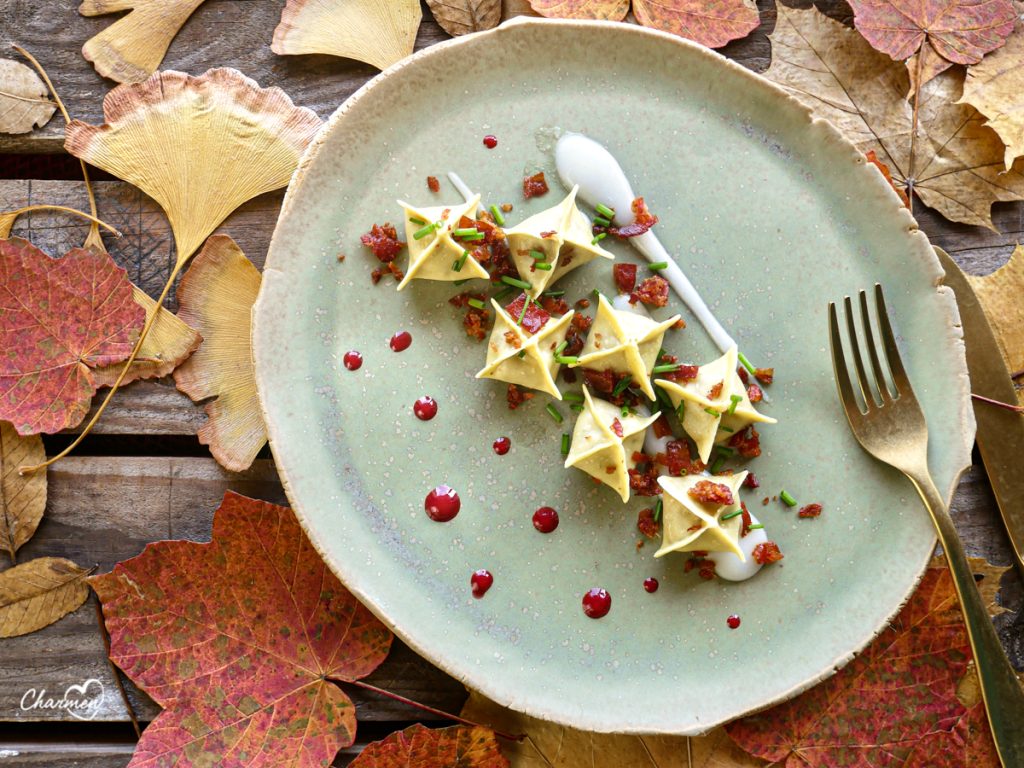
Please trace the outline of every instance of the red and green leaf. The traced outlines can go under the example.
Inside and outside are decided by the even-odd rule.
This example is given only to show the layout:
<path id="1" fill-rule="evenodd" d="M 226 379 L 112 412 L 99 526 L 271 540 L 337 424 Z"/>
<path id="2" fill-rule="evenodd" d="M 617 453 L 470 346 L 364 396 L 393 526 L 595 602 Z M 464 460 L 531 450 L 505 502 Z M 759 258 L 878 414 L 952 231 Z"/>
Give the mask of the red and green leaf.
<path id="1" fill-rule="evenodd" d="M 493 730 L 480 726 L 471 727 L 459 726 L 433 730 L 416 724 L 379 741 L 368 745 L 352 763 L 350 768 L 442 768 L 507 768 L 511 764 L 501 753 Z"/>
<path id="2" fill-rule="evenodd" d="M 530 0 L 530 4 L 535 11 L 544 17 L 575 19 L 589 19 L 621 21 L 625 18 L 630 6 L 630 0 Z"/>
<path id="3" fill-rule="evenodd" d="M 719 48 L 733 40 L 745 37 L 758 27 L 760 22 L 758 9 L 752 0 L 633 0 L 633 9 L 637 19 L 643 25 L 675 34 L 713 48 Z"/>

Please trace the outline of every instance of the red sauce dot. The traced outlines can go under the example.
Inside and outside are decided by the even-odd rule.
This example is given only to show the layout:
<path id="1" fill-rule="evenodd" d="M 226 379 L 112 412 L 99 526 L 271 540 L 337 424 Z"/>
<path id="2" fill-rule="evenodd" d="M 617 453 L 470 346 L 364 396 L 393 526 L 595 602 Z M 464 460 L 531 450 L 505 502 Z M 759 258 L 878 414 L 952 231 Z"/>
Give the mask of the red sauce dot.
<path id="1" fill-rule="evenodd" d="M 408 348 L 412 342 L 412 337 L 410 333 L 406 331 L 401 331 L 394 334 L 389 341 L 389 345 L 392 350 L 396 352 L 401 352 Z"/>
<path id="2" fill-rule="evenodd" d="M 545 506 L 537 509 L 533 515 L 532 520 L 534 526 L 540 533 L 551 533 L 556 529 L 559 523 L 559 519 L 557 511 L 550 507 Z"/>
<path id="3" fill-rule="evenodd" d="M 649 577 L 644 580 L 643 585 L 644 590 L 649 593 L 653 593 L 657 591 L 659 587 L 659 583 L 657 579 L 653 577 Z"/>
<path id="4" fill-rule="evenodd" d="M 415 401 L 413 408 L 415 414 L 420 420 L 429 421 L 436 415 L 438 408 L 437 402 L 431 397 L 424 396 Z"/>
<path id="5" fill-rule="evenodd" d="M 503 436 L 496 439 L 493 443 L 493 450 L 498 455 L 503 455 L 507 454 L 511 446 L 511 439 L 505 436 Z"/>
<path id="6" fill-rule="evenodd" d="M 426 497 L 424 507 L 428 516 L 435 522 L 447 522 L 453 519 L 460 511 L 461 501 L 456 491 L 450 487 L 442 484 L 433 489 Z"/>
<path id="7" fill-rule="evenodd" d="M 482 598 L 493 584 L 493 576 L 487 569 L 479 569 L 472 574 L 470 582 L 471 582 L 472 593 L 475 598 Z"/>
<path id="8" fill-rule="evenodd" d="M 727 624 L 729 628 L 734 629 L 738 628 L 741 624 L 741 620 L 738 615 L 732 614 L 727 619 Z"/>
<path id="9" fill-rule="evenodd" d="M 609 612 L 611 604 L 611 598 L 608 592 L 602 588 L 591 588 L 583 597 L 582 602 L 584 613 L 589 617 L 595 619 L 602 618 Z"/>
<path id="10" fill-rule="evenodd" d="M 343 363 L 346 369 L 350 371 L 358 370 L 361 366 L 363 361 L 362 355 L 357 351 L 353 350 L 346 353 L 343 357 Z"/>
<path id="11" fill-rule="evenodd" d="M 496 147 L 498 143 L 497 138 L 493 135 L 486 135 L 483 139 L 483 143 L 487 148 L 492 149 Z"/>

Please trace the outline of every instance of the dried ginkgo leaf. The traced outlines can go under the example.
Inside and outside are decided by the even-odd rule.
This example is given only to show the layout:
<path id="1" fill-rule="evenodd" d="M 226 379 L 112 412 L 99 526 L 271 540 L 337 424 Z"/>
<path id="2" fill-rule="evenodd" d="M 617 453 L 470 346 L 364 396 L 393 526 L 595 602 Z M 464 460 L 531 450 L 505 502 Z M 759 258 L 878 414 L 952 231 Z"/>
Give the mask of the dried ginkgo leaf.
<path id="1" fill-rule="evenodd" d="M 22 475 L 18 471 L 18 467 L 27 463 L 35 464 L 45 460 L 45 451 L 40 435 L 20 436 L 9 422 L 0 421 L 0 544 L 14 563 L 16 551 L 31 538 L 40 523 L 45 509 L 47 490 L 46 472 Z"/>
<path id="2" fill-rule="evenodd" d="M 105 125 L 95 126 L 75 120 L 67 126 L 65 148 L 73 155 L 139 187 L 159 203 L 168 216 L 176 242 L 179 268 L 230 213 L 252 197 L 287 185 L 301 155 L 322 123 L 310 109 L 296 107 L 288 96 L 278 88 L 265 89 L 233 68 L 212 69 L 197 78 L 175 71 L 158 72 L 143 83 L 120 85 L 104 98 Z"/>
<path id="3" fill-rule="evenodd" d="M 197 352 L 173 373 L 179 389 L 195 401 L 216 397 L 204 407 L 209 419 L 198 431 L 200 442 L 209 446 L 213 457 L 228 470 L 239 471 L 248 468 L 267 439 L 257 397 L 250 342 L 251 310 L 261 283 L 261 275 L 231 238 L 224 235 L 213 235 L 182 278 L 178 288 L 179 318 L 200 331 L 204 340 Z"/>
<path id="4" fill-rule="evenodd" d="M 205 0 L 83 0 L 78 12 L 86 16 L 95 16 L 129 10 L 130 12 L 86 42 L 82 50 L 83 56 L 94 65 L 99 74 L 122 83 L 134 83 L 145 79 L 157 70 L 174 36 L 192 13 Z"/>
<path id="5" fill-rule="evenodd" d="M 48 90 L 38 75 L 27 66 L 19 62 L 7 59 L 0 59 L 0 133 L 15 134 L 27 133 L 46 124 L 55 112 L 57 107 L 48 97 Z"/>
<path id="6" fill-rule="evenodd" d="M 1024 369 L 1024 310 L 1020 298 L 1024 292 L 1024 247 L 1018 244 L 1008 262 L 990 274 L 983 276 L 967 276 L 981 304 L 996 336 L 1008 370 L 1017 371 Z M 1019 403 L 1024 406 L 1024 390 L 1018 390 Z"/>
<path id="7" fill-rule="evenodd" d="M 502 13 L 502 0 L 427 0 L 427 4 L 437 22 L 445 31 L 454 36 L 490 29 L 500 24 Z"/>
<path id="8" fill-rule="evenodd" d="M 287 0 L 280 22 L 274 32 L 271 50 L 280 55 L 290 55 L 319 53 L 354 59 L 384 69 L 412 53 L 422 14 L 419 0 Z"/>

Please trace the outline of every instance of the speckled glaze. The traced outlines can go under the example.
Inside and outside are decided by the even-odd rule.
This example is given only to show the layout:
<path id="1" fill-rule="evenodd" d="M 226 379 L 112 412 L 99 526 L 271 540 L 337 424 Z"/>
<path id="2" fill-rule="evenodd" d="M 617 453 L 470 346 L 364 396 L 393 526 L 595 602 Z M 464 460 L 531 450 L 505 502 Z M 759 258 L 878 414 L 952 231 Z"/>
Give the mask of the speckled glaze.
<path id="1" fill-rule="evenodd" d="M 956 309 L 930 245 L 876 171 L 826 123 L 819 122 L 777 88 L 704 48 L 638 26 L 530 20 L 433 47 L 383 73 L 340 108 L 308 153 L 290 189 L 269 255 L 253 325 L 258 386 L 276 460 L 297 515 L 331 567 L 374 612 L 421 654 L 494 700 L 530 714 L 596 731 L 693 734 L 796 693 L 833 672 L 875 635 L 911 592 L 933 548 L 933 529 L 909 484 L 893 470 L 870 459 L 854 441 L 838 405 L 827 348 L 826 301 L 883 281 L 907 364 L 932 429 L 931 464 L 939 487 L 950 492 L 968 459 L 973 427 Z M 624 504 L 606 488 L 561 467 L 560 438 L 572 419 L 559 426 L 544 411 L 544 395 L 510 413 L 499 382 L 474 380 L 486 350 L 468 339 L 448 298 L 463 288 L 419 281 L 399 295 L 390 281 L 370 285 L 371 258 L 357 238 L 373 224 L 400 217 L 395 198 L 427 203 L 460 200 L 446 181 L 435 198 L 424 179 L 454 169 L 489 203 L 514 202 L 509 225 L 561 199 L 550 149 L 560 129 L 587 132 L 612 150 L 660 220 L 659 234 L 754 363 L 777 368 L 766 411 L 781 422 L 762 430 L 765 453 L 752 464 L 763 487 L 746 495 L 787 557 L 746 583 L 703 582 L 683 570 L 683 556 L 653 560 L 654 542 L 637 551 L 636 517 L 644 499 Z M 686 361 L 700 362 L 718 355 L 697 323 L 670 333 L 664 346 Z M 455 487 L 463 501 L 460 515 L 448 524 L 431 523 L 422 510 L 426 492 L 443 482 Z M 559 283 L 573 301 L 595 287 L 612 294 L 611 263 L 592 263 Z M 803 502 L 824 502 L 822 518 L 798 521 L 791 509 L 759 501 L 785 488 Z M 614 598 L 609 615 L 596 621 L 583 615 L 580 598 L 591 587 L 604 587 Z M 547 197 L 523 202 L 520 179 L 543 168 L 554 187 Z M 548 536 L 535 531 L 530 516 L 542 504 L 557 508 L 561 525 Z M 467 576 L 480 567 L 494 573 L 494 585 L 483 599 L 473 599 Z M 436 419 L 420 422 L 408 406 L 427 391 L 440 403 Z M 387 340 L 401 328 L 412 331 L 413 345 L 398 355 Z M 358 371 L 345 371 L 342 356 L 359 348 L 365 361 Z M 512 451 L 499 457 L 490 446 L 501 434 L 512 437 Z M 621 259 L 637 260 L 628 245 L 609 245 Z M 661 583 L 653 596 L 641 584 L 651 575 Z M 675 300 L 657 316 L 687 311 Z M 486 133 L 498 136 L 497 149 L 482 146 Z M 730 614 L 743 616 L 740 629 L 726 626 Z"/>

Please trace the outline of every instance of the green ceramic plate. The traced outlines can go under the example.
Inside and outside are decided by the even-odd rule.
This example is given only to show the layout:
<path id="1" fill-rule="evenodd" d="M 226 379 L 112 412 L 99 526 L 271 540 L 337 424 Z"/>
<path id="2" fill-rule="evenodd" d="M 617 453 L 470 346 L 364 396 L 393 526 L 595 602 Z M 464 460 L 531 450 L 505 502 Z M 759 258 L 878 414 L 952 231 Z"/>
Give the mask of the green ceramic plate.
<path id="1" fill-rule="evenodd" d="M 297 515 L 326 560 L 351 590 L 416 651 L 493 700 L 534 715 L 599 731 L 695 733 L 794 694 L 838 669 L 885 624 L 912 590 L 934 546 L 930 523 L 906 480 L 860 451 L 837 404 L 827 344 L 825 302 L 880 281 L 886 286 L 905 359 L 932 428 L 931 465 L 940 487 L 950 492 L 968 457 L 973 428 L 956 308 L 927 240 L 875 170 L 831 128 L 766 81 L 704 48 L 627 24 L 528 21 L 430 48 L 383 73 L 340 107 L 307 155 L 289 191 L 269 255 L 253 327 L 258 384 L 275 457 Z M 511 224 L 561 199 L 550 148 L 560 130 L 583 131 L 610 147 L 660 220 L 658 233 L 756 364 L 777 368 L 768 411 L 780 424 L 762 429 L 765 453 L 752 464 L 764 487 L 747 495 L 787 557 L 746 583 L 703 582 L 683 570 L 684 556 L 652 559 L 655 545 L 636 550 L 638 498 L 627 505 L 577 471 L 561 469 L 560 438 L 573 424 L 556 424 L 545 412 L 544 396 L 511 413 L 501 383 L 473 379 L 485 360 L 484 346 L 469 340 L 447 299 L 463 288 L 421 281 L 399 294 L 391 281 L 370 285 L 372 259 L 358 241 L 371 224 L 401 217 L 395 199 L 433 203 L 424 178 L 456 169 L 489 202 L 514 201 Z M 422 511 L 426 492 L 443 481 L 460 491 L 463 511 L 449 524 L 432 523 Z M 591 263 L 559 284 L 573 300 L 596 287 L 613 294 L 610 264 Z M 696 321 L 665 343 L 685 361 L 704 361 L 717 354 Z M 797 520 L 791 509 L 758 501 L 783 489 L 826 507 L 820 520 Z M 594 585 L 610 590 L 613 610 L 601 621 L 584 617 L 580 596 Z M 523 202 L 520 178 L 542 168 L 555 187 L 547 197 Z M 541 504 L 558 508 L 562 524 L 551 536 L 534 531 L 530 515 Z M 494 572 L 494 586 L 481 601 L 470 596 L 469 574 L 482 566 Z M 434 421 L 417 421 L 410 406 L 427 393 L 441 405 Z M 414 336 L 408 351 L 392 353 L 387 339 L 403 328 Z M 340 358 L 354 348 L 366 358 L 359 372 L 346 372 Z M 512 452 L 497 457 L 490 445 L 501 434 L 512 437 Z M 610 244 L 620 259 L 638 260 L 627 244 Z M 641 588 L 647 575 L 662 582 L 653 596 Z M 480 139 L 496 133 L 499 147 L 488 151 Z M 726 617 L 740 614 L 742 627 L 728 630 Z M 445 182 L 441 199 L 460 200 Z M 687 311 L 675 302 L 662 313 Z"/>

